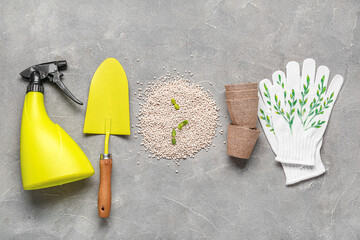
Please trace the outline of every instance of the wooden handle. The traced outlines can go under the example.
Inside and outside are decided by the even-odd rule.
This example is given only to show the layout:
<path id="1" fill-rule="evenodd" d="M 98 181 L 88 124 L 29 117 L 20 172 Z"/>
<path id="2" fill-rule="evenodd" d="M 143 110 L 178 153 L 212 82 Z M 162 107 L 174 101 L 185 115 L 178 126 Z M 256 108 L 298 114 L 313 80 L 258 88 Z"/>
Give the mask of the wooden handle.
<path id="1" fill-rule="evenodd" d="M 98 197 L 98 209 L 99 217 L 103 218 L 107 218 L 110 214 L 111 204 L 111 177 L 112 163 L 112 159 L 101 159 L 100 162 L 100 181 Z"/>

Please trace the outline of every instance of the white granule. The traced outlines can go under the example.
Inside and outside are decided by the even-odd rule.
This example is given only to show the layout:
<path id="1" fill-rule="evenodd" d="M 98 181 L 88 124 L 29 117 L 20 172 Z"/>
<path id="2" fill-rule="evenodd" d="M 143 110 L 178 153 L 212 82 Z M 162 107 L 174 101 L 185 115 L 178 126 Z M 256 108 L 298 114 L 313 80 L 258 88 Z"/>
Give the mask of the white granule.
<path id="1" fill-rule="evenodd" d="M 145 97 L 144 104 L 140 104 L 139 123 L 139 131 L 143 136 L 143 140 L 141 144 L 151 153 L 160 158 L 172 159 L 176 161 L 192 156 L 200 150 L 203 149 L 207 150 L 211 145 L 212 139 L 214 138 L 218 124 L 219 115 L 215 101 L 207 91 L 199 85 L 192 83 L 188 80 L 178 76 L 173 76 L 170 74 L 163 80 L 150 85 L 144 92 Z M 172 129 L 176 129 L 176 145 L 172 145 Z M 184 125 L 180 131 L 177 127 L 177 125 L 185 120 L 188 120 L 188 124 Z M 181 108 L 177 111 L 171 102 L 172 97 Z"/>

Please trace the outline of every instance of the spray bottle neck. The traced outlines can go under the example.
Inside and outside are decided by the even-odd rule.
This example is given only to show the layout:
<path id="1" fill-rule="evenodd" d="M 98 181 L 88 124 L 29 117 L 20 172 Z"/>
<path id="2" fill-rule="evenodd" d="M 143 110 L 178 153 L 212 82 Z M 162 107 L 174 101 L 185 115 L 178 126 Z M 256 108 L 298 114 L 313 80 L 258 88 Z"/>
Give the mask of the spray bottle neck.
<path id="1" fill-rule="evenodd" d="M 28 86 L 27 87 L 27 93 L 30 92 L 39 92 L 44 93 L 44 87 L 42 85 L 42 81 L 40 77 L 40 73 L 38 71 L 34 71 L 33 73 L 32 71 L 30 78 L 30 82 Z"/>

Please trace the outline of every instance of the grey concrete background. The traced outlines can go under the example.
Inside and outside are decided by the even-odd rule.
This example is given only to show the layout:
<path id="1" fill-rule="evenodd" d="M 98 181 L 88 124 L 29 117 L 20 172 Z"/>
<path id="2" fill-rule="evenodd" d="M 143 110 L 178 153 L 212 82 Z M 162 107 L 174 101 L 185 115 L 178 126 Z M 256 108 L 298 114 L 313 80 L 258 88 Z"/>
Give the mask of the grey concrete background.
<path id="1" fill-rule="evenodd" d="M 360 48 L 359 1 L 330 0 L 326 1 L 261 1 L 257 0 L 223 1 L 134 1 L 40 1 L 1 1 L 0 6 L 0 107 L 0 150 L 2 157 L 0 164 L 0 239 L 360 239 L 360 140 L 359 136 Z M 19 139 L 22 108 L 27 83 L 18 76 L 21 71 L 31 65 L 56 59 L 67 59 L 68 65 L 63 81 L 77 97 L 86 102 L 92 74 L 106 57 L 115 57 L 121 62 L 128 76 L 131 96 L 131 122 L 136 123 L 135 116 L 139 109 L 137 98 L 133 95 L 137 81 L 147 82 L 163 74 L 163 65 L 168 69 L 176 68 L 181 71 L 190 70 L 194 73 L 193 81 L 200 83 L 212 91 L 221 110 L 221 124 L 226 125 L 228 121 L 223 84 L 257 81 L 270 76 L 274 70 L 284 69 L 287 62 L 293 59 L 300 62 L 311 56 L 319 63 L 329 67 L 333 76 L 338 73 L 344 76 L 345 83 L 332 115 L 325 137 L 321 153 L 327 172 L 324 176 L 287 188 L 281 166 L 275 163 L 274 155 L 262 133 L 259 138 L 251 159 L 247 161 L 232 159 L 226 155 L 225 134 L 214 139 L 216 146 L 208 152 L 202 151 L 193 159 L 183 161 L 179 167 L 170 161 L 149 159 L 143 151 L 139 157 L 140 139 L 111 137 L 111 147 L 114 158 L 112 183 L 113 195 L 111 217 L 104 221 L 97 216 L 97 196 L 99 179 L 98 158 L 103 148 L 103 136 L 84 136 L 82 130 L 86 107 L 74 104 L 52 84 L 45 84 L 45 104 L 50 118 L 64 128 L 75 140 L 88 156 L 96 171 L 93 177 L 79 182 L 37 191 L 23 191 L 21 182 L 19 152 Z M 215 86 L 207 85 L 210 80 Z"/>

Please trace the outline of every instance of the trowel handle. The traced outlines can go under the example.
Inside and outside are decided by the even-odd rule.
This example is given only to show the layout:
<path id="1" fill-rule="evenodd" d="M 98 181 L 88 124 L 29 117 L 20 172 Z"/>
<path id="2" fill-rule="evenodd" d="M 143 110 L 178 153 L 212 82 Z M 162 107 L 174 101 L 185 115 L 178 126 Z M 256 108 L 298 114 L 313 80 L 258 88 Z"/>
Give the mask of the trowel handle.
<path id="1" fill-rule="evenodd" d="M 98 209 L 99 217 L 103 218 L 107 218 L 110 214 L 111 204 L 111 177 L 112 163 L 111 154 L 104 154 L 104 158 L 103 155 L 100 160 L 100 181 L 98 197 Z M 106 158 L 106 155 L 110 155 L 109 158 Z"/>

